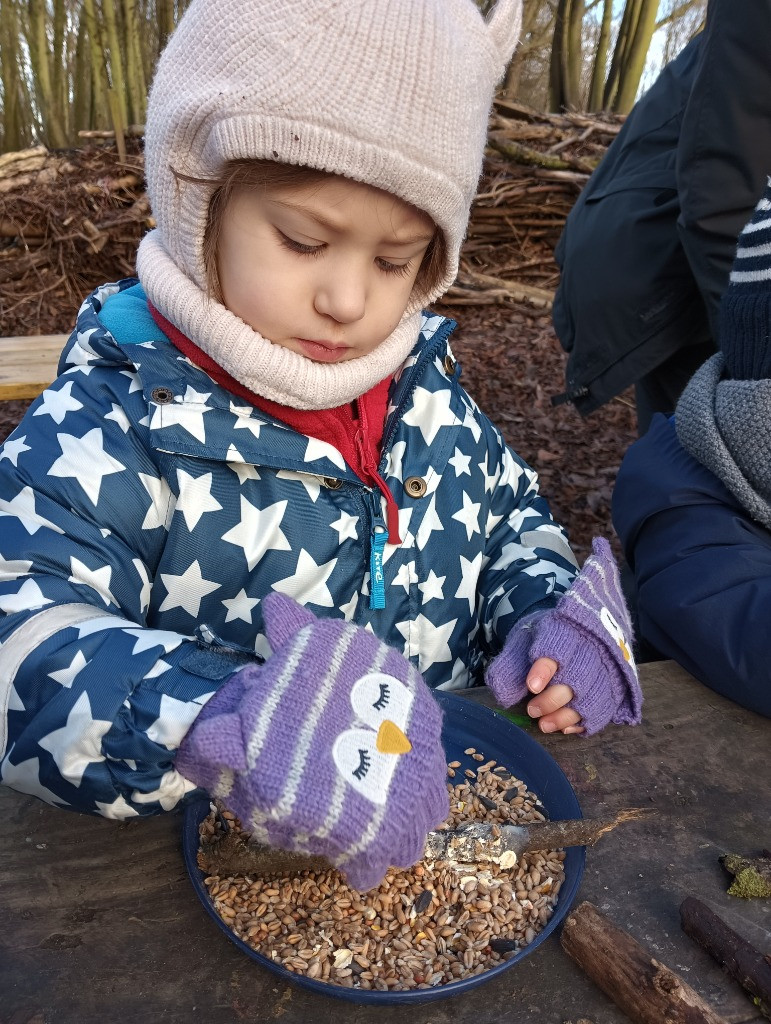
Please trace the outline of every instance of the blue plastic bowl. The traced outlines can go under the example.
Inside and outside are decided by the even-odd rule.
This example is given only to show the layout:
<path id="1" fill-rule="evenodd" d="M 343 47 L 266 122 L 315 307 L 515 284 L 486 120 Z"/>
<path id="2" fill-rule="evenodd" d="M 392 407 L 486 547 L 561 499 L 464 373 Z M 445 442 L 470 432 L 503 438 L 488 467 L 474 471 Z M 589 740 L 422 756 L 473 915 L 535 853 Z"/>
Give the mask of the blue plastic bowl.
<path id="1" fill-rule="evenodd" d="M 437 690 L 435 694 L 444 712 L 443 741 L 448 760 L 459 760 L 464 768 L 478 766 L 463 750 L 473 747 L 505 767 L 537 794 L 549 818 L 579 818 L 581 813 L 575 793 L 561 769 L 544 747 L 506 717 L 471 701 Z M 574 900 L 584 870 L 585 847 L 575 847 L 568 850 L 564 864 L 565 878 L 554 913 L 545 927 L 531 943 L 512 957 L 482 973 L 432 988 L 403 991 L 358 990 L 344 987 L 293 973 L 240 940 L 216 912 L 203 880 L 205 876 L 198 867 L 196 857 L 199 845 L 199 825 L 209 812 L 210 802 L 205 798 L 187 805 L 183 823 L 183 849 L 186 866 L 196 892 L 208 914 L 225 934 L 246 956 L 290 982 L 324 995 L 364 1004 L 418 1004 L 460 994 L 489 980 L 510 969 L 542 944 L 563 920 Z"/>

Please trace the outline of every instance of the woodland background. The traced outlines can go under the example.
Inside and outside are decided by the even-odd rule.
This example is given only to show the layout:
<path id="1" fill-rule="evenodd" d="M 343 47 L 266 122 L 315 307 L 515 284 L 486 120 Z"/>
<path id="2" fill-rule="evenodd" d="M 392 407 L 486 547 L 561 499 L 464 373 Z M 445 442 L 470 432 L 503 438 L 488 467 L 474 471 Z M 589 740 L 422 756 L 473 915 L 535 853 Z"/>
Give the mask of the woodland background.
<path id="1" fill-rule="evenodd" d="M 566 525 L 579 557 L 587 554 L 592 534 L 611 535 L 610 496 L 620 458 L 635 436 L 632 395 L 622 395 L 583 421 L 570 406 L 552 407 L 551 396 L 563 390 L 564 355 L 551 329 L 550 306 L 559 275 L 552 253 L 571 206 L 636 99 L 703 24 L 707 0 L 524 0 L 523 39 L 508 69 L 490 121 L 484 174 L 474 207 L 458 280 L 437 309 L 460 321 L 452 345 L 463 366 L 464 382 L 483 409 L 501 426 L 508 442 L 537 469 L 556 518 Z M 98 284 L 133 274 L 136 244 L 154 222 L 144 190 L 142 136 L 148 86 L 158 54 L 187 5 L 186 0 L 0 0 L 0 336 L 69 332 L 82 297 Z M 0 440 L 16 426 L 27 403 L 0 403 Z M 478 0 L 483 11 L 492 4 Z"/>

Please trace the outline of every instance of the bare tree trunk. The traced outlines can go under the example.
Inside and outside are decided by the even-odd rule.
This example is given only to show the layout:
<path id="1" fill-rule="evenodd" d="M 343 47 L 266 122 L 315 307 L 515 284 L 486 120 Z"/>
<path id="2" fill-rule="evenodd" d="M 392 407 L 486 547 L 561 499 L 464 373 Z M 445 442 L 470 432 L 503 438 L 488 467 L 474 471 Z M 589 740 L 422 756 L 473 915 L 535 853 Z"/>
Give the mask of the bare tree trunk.
<path id="1" fill-rule="evenodd" d="M 640 0 L 626 0 L 623 14 L 614 50 L 609 73 L 606 82 L 603 97 L 603 109 L 608 110 L 612 109 L 626 55 L 626 49 L 636 21 L 637 11 Z"/>
<path id="2" fill-rule="evenodd" d="M 543 4 L 541 0 L 527 0 L 523 5 L 523 16 L 520 42 L 517 47 L 507 69 L 502 88 L 502 94 L 505 98 L 513 100 L 517 94 L 523 65 L 530 54 L 532 48 L 542 45 L 542 40 L 538 38 L 533 38 L 533 34 L 542 35 L 537 30 L 539 21 L 543 8 L 549 6 Z"/>
<path id="3" fill-rule="evenodd" d="M 114 0 L 101 0 L 101 6 L 105 30 L 103 37 L 106 41 L 109 54 L 110 93 L 114 95 L 108 95 L 114 122 L 117 111 L 122 129 L 128 122 L 128 118 L 123 60 L 121 51 L 116 10 Z"/>
<path id="4" fill-rule="evenodd" d="M 607 63 L 612 17 L 613 0 L 604 0 L 603 12 L 593 67 L 588 103 L 588 110 L 595 111 L 602 109 L 602 101 Z"/>
<path id="5" fill-rule="evenodd" d="M 92 89 L 92 108 L 91 128 L 108 127 L 110 121 L 110 105 L 108 101 L 109 79 L 107 73 L 101 27 L 98 20 L 93 0 L 83 0 L 83 9 L 85 16 L 87 34 L 89 43 Z"/>
<path id="6" fill-rule="evenodd" d="M 0 150 L 12 152 L 24 148 L 29 141 L 22 131 L 21 107 L 19 90 L 21 81 L 16 70 L 19 63 L 18 43 L 19 29 L 15 0 L 0 0 L 0 77 L 3 93 L 2 122 L 2 134 L 0 138 Z"/>
<path id="7" fill-rule="evenodd" d="M 51 69 L 51 57 L 49 53 L 47 30 L 47 14 L 45 0 L 29 0 L 28 11 L 27 39 L 32 67 L 40 116 L 45 136 L 45 142 L 49 147 L 64 148 L 67 143 L 65 129 L 58 116 L 53 91 Z"/>
<path id="8" fill-rule="evenodd" d="M 549 110 L 559 111 L 563 108 L 565 99 L 565 71 L 566 23 L 570 0 L 559 0 L 556 12 L 549 70 Z"/>
<path id="9" fill-rule="evenodd" d="M 146 97 L 147 89 L 144 71 L 140 41 L 140 28 L 137 9 L 137 0 L 123 0 L 123 7 L 126 50 L 126 81 L 128 92 L 128 103 L 131 124 L 144 124 L 146 109 Z"/>
<path id="10" fill-rule="evenodd" d="M 613 107 L 615 113 L 628 113 L 634 104 L 655 28 L 658 0 L 640 0 L 639 15 L 628 48 Z"/>
<path id="11" fill-rule="evenodd" d="M 79 21 L 72 73 L 73 102 L 72 123 L 75 135 L 78 131 L 96 128 L 99 121 L 93 106 L 93 77 L 91 68 L 86 30 L 86 17 L 82 15 Z"/>
<path id="12" fill-rule="evenodd" d="M 567 30 L 567 80 L 568 88 L 566 98 L 566 108 L 575 110 L 582 108 L 581 89 L 582 49 L 582 32 L 585 9 L 585 0 L 572 0 L 570 8 Z"/>
<path id="13" fill-rule="evenodd" d="M 585 8 L 585 0 L 559 0 L 555 22 L 550 72 L 550 105 L 553 110 L 568 109 L 577 109 L 581 106 L 580 85 L 582 54 L 582 27 Z"/>

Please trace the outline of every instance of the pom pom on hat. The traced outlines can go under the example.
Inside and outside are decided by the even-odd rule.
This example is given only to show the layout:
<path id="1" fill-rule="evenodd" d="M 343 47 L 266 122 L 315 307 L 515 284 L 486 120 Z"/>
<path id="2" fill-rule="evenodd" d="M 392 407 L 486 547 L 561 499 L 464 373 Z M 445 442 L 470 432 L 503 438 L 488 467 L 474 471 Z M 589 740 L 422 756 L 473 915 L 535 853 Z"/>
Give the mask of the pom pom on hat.
<path id="1" fill-rule="evenodd" d="M 735 380 L 758 380 L 771 378 L 771 177 L 751 219 L 739 236 L 735 260 L 730 276 L 729 285 L 722 299 L 720 314 L 720 347 L 724 357 L 726 375 Z"/>

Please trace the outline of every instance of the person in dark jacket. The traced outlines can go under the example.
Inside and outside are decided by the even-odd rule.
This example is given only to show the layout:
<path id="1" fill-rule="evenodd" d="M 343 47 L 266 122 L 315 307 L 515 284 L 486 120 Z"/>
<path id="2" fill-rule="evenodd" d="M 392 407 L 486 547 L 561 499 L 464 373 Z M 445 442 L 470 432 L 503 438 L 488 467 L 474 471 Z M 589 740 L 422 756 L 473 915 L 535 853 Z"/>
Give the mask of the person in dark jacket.
<path id="1" fill-rule="evenodd" d="M 771 632 L 768 628 L 768 611 L 771 606 L 771 179 L 754 215 L 740 237 L 734 267 L 721 306 L 720 351 L 701 366 L 683 391 L 674 417 L 655 416 L 648 433 L 632 446 L 622 462 L 613 497 L 613 520 L 637 584 L 639 627 L 644 638 L 717 692 L 758 713 L 771 717 Z"/>
<path id="2" fill-rule="evenodd" d="M 771 165 L 771 66 L 767 56 L 771 30 L 771 0 L 736 4 L 729 0 L 710 0 L 705 27 L 664 70 L 647 93 L 640 99 L 571 210 L 554 256 L 562 271 L 553 309 L 553 325 L 567 356 L 565 393 L 553 401 L 570 401 L 586 416 L 634 383 L 640 434 L 646 430 L 654 412 L 672 413 L 682 389 L 698 366 L 715 351 L 720 298 L 726 286 L 737 235 L 749 216 Z"/>

